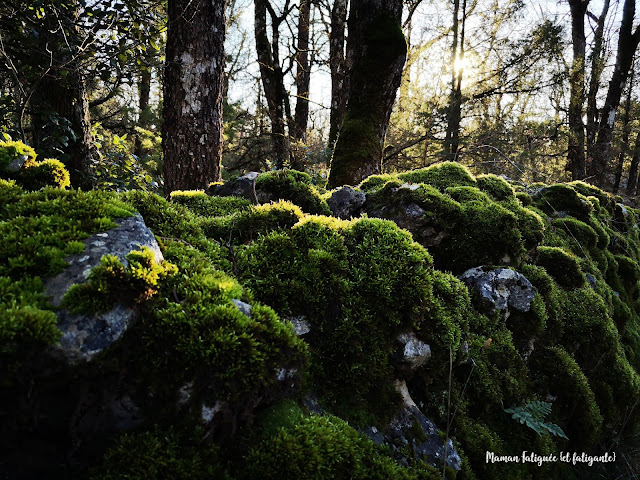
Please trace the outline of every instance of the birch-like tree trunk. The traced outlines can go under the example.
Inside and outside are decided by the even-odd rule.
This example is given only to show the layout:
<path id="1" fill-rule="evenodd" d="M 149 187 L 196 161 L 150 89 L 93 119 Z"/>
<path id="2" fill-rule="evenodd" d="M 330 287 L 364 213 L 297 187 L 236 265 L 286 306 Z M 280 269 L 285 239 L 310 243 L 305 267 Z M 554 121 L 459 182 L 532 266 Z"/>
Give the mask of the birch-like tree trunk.
<path id="1" fill-rule="evenodd" d="M 168 23 L 164 85 L 163 138 L 165 195 L 180 189 L 204 189 L 211 182 L 220 180 L 221 168 L 222 126 L 222 94 L 225 63 L 224 49 L 225 29 L 225 0 L 168 0 Z"/>
<path id="2" fill-rule="evenodd" d="M 346 184 L 354 185 L 370 175 L 380 173 L 384 141 L 391 112 L 400 83 L 407 50 L 406 41 L 401 28 L 402 0 L 361 0 L 351 2 L 349 22 L 348 57 L 352 56 L 353 64 L 350 74 L 349 96 L 344 120 L 335 146 L 328 184 L 331 188 Z"/>

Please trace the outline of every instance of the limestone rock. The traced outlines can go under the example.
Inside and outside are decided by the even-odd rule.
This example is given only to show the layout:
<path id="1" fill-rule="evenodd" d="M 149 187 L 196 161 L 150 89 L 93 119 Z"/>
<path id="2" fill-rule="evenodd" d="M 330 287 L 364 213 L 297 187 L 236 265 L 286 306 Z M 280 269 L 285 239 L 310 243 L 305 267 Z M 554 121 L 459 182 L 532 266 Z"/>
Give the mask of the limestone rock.
<path id="1" fill-rule="evenodd" d="M 510 308 L 523 312 L 529 312 L 532 301 L 537 293 L 535 289 L 525 276 L 511 269 L 501 268 L 490 270 L 485 267 L 477 267 L 465 271 L 460 277 L 470 290 L 476 307 L 482 313 L 491 314 L 498 311 L 508 317 Z"/>
<path id="2" fill-rule="evenodd" d="M 366 194 L 363 192 L 354 190 L 351 186 L 343 186 L 332 193 L 331 197 L 327 201 L 333 215 L 342 219 L 349 219 L 358 215 L 362 206 L 366 201 Z"/>
<path id="3" fill-rule="evenodd" d="M 400 359 L 402 363 L 409 366 L 412 371 L 425 364 L 431 356 L 431 350 L 429 345 L 419 340 L 413 332 L 398 334 L 397 341 L 401 346 L 400 355 Z"/>
<path id="4" fill-rule="evenodd" d="M 65 293 L 72 285 L 85 282 L 93 268 L 100 264 L 101 257 L 108 254 L 115 255 L 126 265 L 126 255 L 131 251 L 146 247 L 151 248 L 157 262 L 163 261 L 163 257 L 155 238 L 140 215 L 121 219 L 117 227 L 109 231 L 93 235 L 85 240 L 85 249 L 82 253 L 65 258 L 70 265 L 67 269 L 56 276 L 46 280 L 44 285 L 46 294 L 52 297 L 52 304 L 59 306 Z M 71 313 L 65 309 L 58 310 L 58 327 L 63 334 L 57 349 L 70 361 L 90 360 L 120 338 L 137 316 L 136 310 L 121 304 L 117 304 L 109 312 L 93 315 Z"/>
<path id="5" fill-rule="evenodd" d="M 418 458 L 422 458 L 435 467 L 440 468 L 443 462 L 452 469 L 460 471 L 462 461 L 451 439 L 445 444 L 435 424 L 422 413 L 411 398 L 405 381 L 399 379 L 396 383 L 396 389 L 400 394 L 404 403 L 404 407 L 392 420 L 385 430 L 386 438 L 395 452 L 399 455 L 399 449 L 404 445 L 410 445 Z M 421 430 L 420 439 L 413 438 L 408 434 L 417 427 Z"/>

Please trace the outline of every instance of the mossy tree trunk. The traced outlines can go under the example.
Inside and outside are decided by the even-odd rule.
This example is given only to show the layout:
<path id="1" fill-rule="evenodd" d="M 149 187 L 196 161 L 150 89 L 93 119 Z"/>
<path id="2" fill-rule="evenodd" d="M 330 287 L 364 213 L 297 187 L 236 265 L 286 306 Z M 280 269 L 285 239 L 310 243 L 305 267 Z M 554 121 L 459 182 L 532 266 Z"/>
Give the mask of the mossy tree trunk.
<path id="1" fill-rule="evenodd" d="M 582 118 L 585 95 L 585 60 L 586 50 L 585 25 L 585 17 L 589 0 L 569 0 L 572 28 L 572 37 L 573 59 L 570 74 L 570 99 L 568 115 L 569 131 L 567 162 L 567 168 L 571 173 L 574 180 L 585 178 L 585 141 L 584 124 Z"/>
<path id="2" fill-rule="evenodd" d="M 224 51 L 225 27 L 225 0 L 168 0 L 168 24 L 164 86 L 163 137 L 165 196 L 174 190 L 203 189 L 211 182 L 221 180 L 222 118 L 222 95 L 225 60 Z"/>
<path id="3" fill-rule="evenodd" d="M 348 57 L 353 58 L 353 65 L 351 69 L 348 102 L 344 120 L 334 150 L 329 179 L 329 188 L 347 184 L 353 185 L 372 174 L 380 173 L 384 140 L 396 94 L 401 82 L 402 72 L 406 57 L 407 45 L 401 28 L 402 0 L 363 0 L 351 2 L 349 22 Z"/>
<path id="4" fill-rule="evenodd" d="M 593 160 L 591 164 L 590 175 L 594 176 L 597 184 L 603 188 L 605 182 L 605 174 L 612 158 L 611 145 L 616 115 L 626 83 L 628 79 L 634 56 L 640 42 L 640 25 L 633 29 L 636 5 L 636 0 L 624 0 L 623 11 L 618 40 L 616 60 L 604 105 L 600 112 L 597 139 L 593 149 Z"/>

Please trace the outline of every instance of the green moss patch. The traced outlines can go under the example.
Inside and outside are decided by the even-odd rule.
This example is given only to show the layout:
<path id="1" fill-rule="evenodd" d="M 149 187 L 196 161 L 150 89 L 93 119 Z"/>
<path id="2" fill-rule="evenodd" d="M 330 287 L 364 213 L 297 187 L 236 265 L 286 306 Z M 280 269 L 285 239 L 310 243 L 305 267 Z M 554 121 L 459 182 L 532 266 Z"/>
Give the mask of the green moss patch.
<path id="1" fill-rule="evenodd" d="M 270 197 L 274 200 L 288 200 L 300 207 L 305 213 L 316 214 L 330 215 L 330 210 L 326 202 L 312 184 L 311 177 L 305 173 L 292 170 L 281 170 L 277 171 L 267 172 L 260 175 L 255 181 L 256 188 Z"/>

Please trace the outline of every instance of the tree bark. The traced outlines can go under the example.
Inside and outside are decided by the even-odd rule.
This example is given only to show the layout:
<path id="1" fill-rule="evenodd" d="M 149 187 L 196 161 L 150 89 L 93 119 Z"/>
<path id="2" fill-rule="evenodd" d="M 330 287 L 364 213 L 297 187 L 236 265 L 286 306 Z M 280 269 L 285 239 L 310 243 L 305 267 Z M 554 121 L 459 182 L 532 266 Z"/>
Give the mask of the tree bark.
<path id="1" fill-rule="evenodd" d="M 401 28 L 402 0 L 363 0 L 351 3 L 349 23 L 348 56 L 353 54 L 353 66 L 350 73 L 350 85 L 348 103 L 342 127 L 337 140 L 333 156 L 328 184 L 330 188 L 346 184 L 354 185 L 371 174 L 380 173 L 384 141 L 390 116 L 400 82 L 406 57 L 407 45 Z"/>
<path id="2" fill-rule="evenodd" d="M 586 49 L 585 26 L 585 17 L 589 0 L 569 0 L 572 26 L 572 36 L 573 58 L 570 75 L 570 99 L 568 115 L 569 131 L 567 169 L 571 172 L 573 180 L 583 179 L 586 175 L 585 156 L 585 141 L 584 124 L 582 118 L 585 99 L 585 61 Z"/>
<path id="3" fill-rule="evenodd" d="M 606 59 L 603 54 L 605 21 L 610 7 L 610 0 L 605 0 L 601 14 L 598 18 L 593 41 L 594 44 L 591 56 L 591 72 L 589 80 L 589 87 L 586 99 L 587 106 L 586 115 L 586 144 L 587 158 L 586 162 L 588 165 L 592 162 L 593 156 L 593 146 L 596 140 L 598 119 L 597 97 L 600 87 L 601 78 Z"/>
<path id="4" fill-rule="evenodd" d="M 460 4 L 459 0 L 454 0 L 453 33 L 454 36 L 452 48 L 451 65 L 452 72 L 450 101 L 448 112 L 447 127 L 445 141 L 445 155 L 451 160 L 455 160 L 458 152 L 459 146 L 460 127 L 462 116 L 462 101 L 461 84 L 463 72 L 462 68 L 456 68 L 456 63 L 459 58 L 461 64 L 464 57 L 464 43 L 466 16 L 466 0 L 463 0 L 462 13 L 462 19 L 460 24 L 459 14 Z M 459 29 L 461 31 L 459 39 L 458 33 Z"/>
<path id="5" fill-rule="evenodd" d="M 310 18 L 311 3 L 310 0 L 301 0 L 299 10 L 298 33 L 298 42 L 296 54 L 296 88 L 297 94 L 292 138 L 299 144 L 303 144 L 306 140 L 306 133 L 308 124 L 309 110 L 310 71 L 309 50 Z M 300 148 L 292 153 L 291 164 L 292 169 L 304 170 L 304 156 Z"/>
<path id="6" fill-rule="evenodd" d="M 633 195 L 634 193 L 637 195 L 636 189 L 638 184 L 638 167 L 640 163 L 640 131 L 639 129 L 635 142 L 633 156 L 631 161 L 629 173 L 629 178 L 626 191 L 627 195 Z"/>
<path id="7" fill-rule="evenodd" d="M 225 28 L 225 0 L 169 0 L 164 92 L 163 133 L 165 196 L 178 189 L 205 189 L 210 182 L 221 180 L 222 120 L 222 95 L 225 61 L 224 50 Z"/>
<path id="8" fill-rule="evenodd" d="M 619 188 L 622 176 L 624 164 L 625 156 L 630 149 L 631 110 L 632 100 L 633 71 L 632 70 L 629 84 L 627 88 L 627 95 L 624 107 L 623 124 L 623 129 L 621 141 L 621 147 L 618 155 L 618 159 L 616 167 L 613 189 L 613 193 L 616 194 Z"/>
<path id="9" fill-rule="evenodd" d="M 333 148 L 338 137 L 339 131 L 343 122 L 347 104 L 349 88 L 349 79 L 347 61 L 345 57 L 345 36 L 347 17 L 347 0 L 335 0 L 333 6 L 331 14 L 330 51 L 330 62 L 332 89 L 331 90 L 331 107 L 330 120 L 329 147 Z"/>
<path id="10" fill-rule="evenodd" d="M 70 174 L 71 185 L 76 188 L 90 189 L 95 186 L 95 178 L 92 172 L 92 165 L 97 156 L 97 151 L 92 138 L 87 94 L 80 50 L 81 33 L 77 24 L 80 7 L 79 3 L 73 1 L 71 13 L 60 17 L 52 5 L 47 13 L 43 27 L 39 34 L 41 46 L 34 59 L 39 69 L 43 68 L 45 72 L 35 86 L 30 107 L 34 146 L 40 155 L 47 157 L 56 157 L 64 162 Z M 67 32 L 63 42 L 61 28 Z M 49 51 L 54 47 L 53 56 Z"/>
<path id="11" fill-rule="evenodd" d="M 152 77 L 151 72 L 151 65 L 148 65 L 141 69 L 138 85 L 139 98 L 138 107 L 138 127 L 145 129 L 149 126 L 150 114 L 150 101 L 151 81 Z M 138 157 L 141 157 L 144 153 L 141 140 L 140 135 L 136 135 L 134 150 L 134 154 Z"/>
<path id="12" fill-rule="evenodd" d="M 599 186 L 604 187 L 606 170 L 611 160 L 611 143 L 616 114 L 626 82 L 628 78 L 634 55 L 640 41 L 640 27 L 636 27 L 636 31 L 632 32 L 636 4 L 636 0 L 625 0 L 623 8 L 623 14 L 620 28 L 615 66 L 609 86 L 605 103 L 600 114 L 597 139 L 593 151 L 594 156 L 590 172 L 595 178 L 596 182 Z"/>
<path id="13" fill-rule="evenodd" d="M 288 14 L 288 0 L 285 6 L 285 13 L 281 16 L 276 16 L 269 0 L 255 0 L 254 4 L 255 14 L 254 30 L 255 34 L 257 55 L 262 82 L 264 95 L 267 102 L 268 111 L 271 124 L 271 134 L 276 166 L 279 170 L 288 164 L 290 153 L 289 139 L 287 131 L 287 123 L 285 119 L 287 95 L 284 86 L 283 72 L 279 57 L 279 26 Z M 267 10 L 269 10 L 272 26 L 272 41 L 269 40 L 267 29 Z"/>

